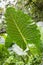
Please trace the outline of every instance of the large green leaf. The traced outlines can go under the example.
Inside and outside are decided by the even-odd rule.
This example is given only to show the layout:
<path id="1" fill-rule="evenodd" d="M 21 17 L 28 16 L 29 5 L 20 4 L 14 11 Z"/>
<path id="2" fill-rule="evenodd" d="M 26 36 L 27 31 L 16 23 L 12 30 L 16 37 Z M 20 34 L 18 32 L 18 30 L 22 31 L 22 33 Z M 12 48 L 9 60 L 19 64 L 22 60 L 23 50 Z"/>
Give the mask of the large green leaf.
<path id="1" fill-rule="evenodd" d="M 36 25 L 32 19 L 29 15 L 25 14 L 21 11 L 20 10 L 16 10 L 12 7 L 8 7 L 5 14 L 5 18 L 7 26 L 7 30 L 6 28 L 7 33 L 12 40 L 12 42 L 14 42 L 22 48 L 25 49 L 27 44 L 30 43 L 34 43 L 38 49 L 39 47 L 40 49 L 40 34 L 39 30 L 38 30 Z M 10 41 L 7 42 L 6 40 L 6 44 L 8 43 L 9 43 L 10 44 L 9 45 L 9 46 L 13 43 L 10 43 L 8 42 Z M 8 48 L 8 45 L 5 46 L 7 46 Z"/>

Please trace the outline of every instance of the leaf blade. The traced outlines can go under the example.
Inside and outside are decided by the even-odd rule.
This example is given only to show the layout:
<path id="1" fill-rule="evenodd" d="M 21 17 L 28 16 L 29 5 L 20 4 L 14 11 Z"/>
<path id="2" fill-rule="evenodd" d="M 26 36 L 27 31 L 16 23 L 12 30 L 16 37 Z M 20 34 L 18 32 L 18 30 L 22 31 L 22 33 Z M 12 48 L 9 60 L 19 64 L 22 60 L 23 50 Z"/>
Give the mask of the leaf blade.
<path id="1" fill-rule="evenodd" d="M 11 8 L 7 8 L 5 16 L 7 18 L 5 18 L 7 22 L 7 31 L 8 35 L 12 38 L 12 40 L 22 48 L 25 49 L 27 44 L 29 43 L 33 43 L 36 44 L 37 47 L 40 47 L 40 43 L 39 45 L 40 41 L 40 34 L 38 29 L 37 31 L 37 27 L 35 23 L 33 22 L 35 21 L 32 21 L 31 17 L 26 14 L 25 14 L 21 11 L 16 11 L 14 8 L 10 7 Z M 34 24 L 33 25 L 33 23 L 34 23 Z M 36 34 L 37 33 L 39 34 Z M 22 44 L 23 44 L 23 45 L 22 46 Z"/>

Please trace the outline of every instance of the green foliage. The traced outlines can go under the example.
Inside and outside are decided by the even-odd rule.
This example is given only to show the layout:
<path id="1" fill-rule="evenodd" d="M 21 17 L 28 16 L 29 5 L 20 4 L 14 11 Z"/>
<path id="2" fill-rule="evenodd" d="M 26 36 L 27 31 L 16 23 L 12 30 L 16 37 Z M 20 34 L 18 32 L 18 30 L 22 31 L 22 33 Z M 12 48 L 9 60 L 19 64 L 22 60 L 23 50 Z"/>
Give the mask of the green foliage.
<path id="1" fill-rule="evenodd" d="M 32 16 L 35 20 L 36 21 L 43 21 L 43 0 L 32 0 L 32 2 L 30 4 L 30 12 L 31 10 L 30 14 L 32 14 Z"/>
<path id="2" fill-rule="evenodd" d="M 9 59 L 8 57 L 5 62 L 4 61 L 3 65 L 40 65 L 41 61 L 41 57 L 37 56 L 39 55 L 34 56 L 32 55 L 28 56 L 28 60 L 27 58 L 26 60 L 27 57 L 25 56 L 26 57 L 22 56 L 24 57 L 21 56 L 21 57 L 17 55 L 11 55 L 10 57 L 9 55 Z M 19 59 L 18 60 L 18 58 L 19 58 Z"/>
<path id="3" fill-rule="evenodd" d="M 3 63 L 5 60 L 9 55 L 9 53 L 5 46 L 0 44 L 0 65 L 3 64 Z"/>
<path id="4" fill-rule="evenodd" d="M 10 57 L 9 55 L 9 59 L 8 57 L 4 63 L 4 65 L 22 65 L 23 63 L 22 59 L 20 59 L 22 58 L 16 55 L 11 55 Z M 17 56 L 17 57 L 16 58 L 16 56 Z M 18 60 L 18 58 L 19 58 L 19 59 Z"/>
<path id="5" fill-rule="evenodd" d="M 29 59 L 27 64 L 25 65 L 40 65 L 41 61 L 41 58 L 40 57 L 36 55 L 37 56 L 31 56 L 33 55 L 29 56 Z"/>
<path id="6" fill-rule="evenodd" d="M 5 15 L 6 25 L 7 23 L 7 30 L 6 28 L 7 33 L 12 40 L 13 41 L 10 43 L 9 43 L 9 39 L 8 41 L 7 39 L 5 46 L 6 45 L 7 48 L 8 46 L 7 44 L 8 42 L 9 44 L 9 47 L 12 43 L 13 42 L 19 45 L 21 48 L 25 49 L 27 44 L 30 43 L 34 43 L 39 50 L 40 48 L 40 34 L 39 30 L 38 30 L 36 25 L 32 19 L 31 17 L 26 14 L 25 14 L 21 11 L 20 10 L 16 11 L 13 7 L 8 7 L 10 8 L 7 8 Z M 10 41 L 11 41 L 11 40 L 10 40 Z"/>
<path id="7" fill-rule="evenodd" d="M 17 5 L 16 3 L 16 8 L 19 9 L 20 9 L 24 12 L 30 15 L 35 21 L 35 22 L 42 21 L 43 21 L 43 0 L 18 0 Z"/>
<path id="8" fill-rule="evenodd" d="M 39 31 L 36 25 L 32 19 L 33 17 L 35 20 L 36 21 L 43 20 L 43 0 L 19 0 L 17 1 L 21 1 L 17 3 L 16 6 L 19 4 L 20 9 L 22 9 L 22 11 L 21 10 L 16 10 L 12 7 L 7 8 L 5 15 L 6 24 L 7 26 L 6 31 L 8 35 L 7 34 L 7 39 L 6 36 L 3 34 L 0 35 L 2 36 L 6 39 L 5 44 L 6 45 L 2 44 L 4 45 L 0 44 L 0 65 L 41 65 L 41 61 L 43 65 L 43 63 L 42 56 L 43 58 L 42 53 L 40 55 L 38 50 L 42 50 L 43 51 L 42 47 L 43 48 L 43 28 L 39 28 L 41 29 L 39 33 Z M 15 43 L 21 47 L 23 49 L 27 49 L 27 46 L 30 47 L 28 49 L 28 51 L 26 51 L 27 55 L 23 55 L 21 56 L 16 54 L 13 50 L 9 51 L 8 50 L 7 48 L 11 47 L 12 45 L 13 44 Z M 1 28 L 5 28 L 6 27 L 2 25 L 4 24 L 0 24 L 0 31 L 1 29 Z M 25 14 L 22 12 L 23 11 L 26 13 L 26 11 L 29 15 Z M 32 16 L 30 18 L 29 14 L 30 15 Z M 40 37 L 40 33 L 41 31 L 41 35 Z M 28 46 L 29 45 L 30 43 L 30 46 Z M 41 45 L 42 42 L 42 46 Z"/>

